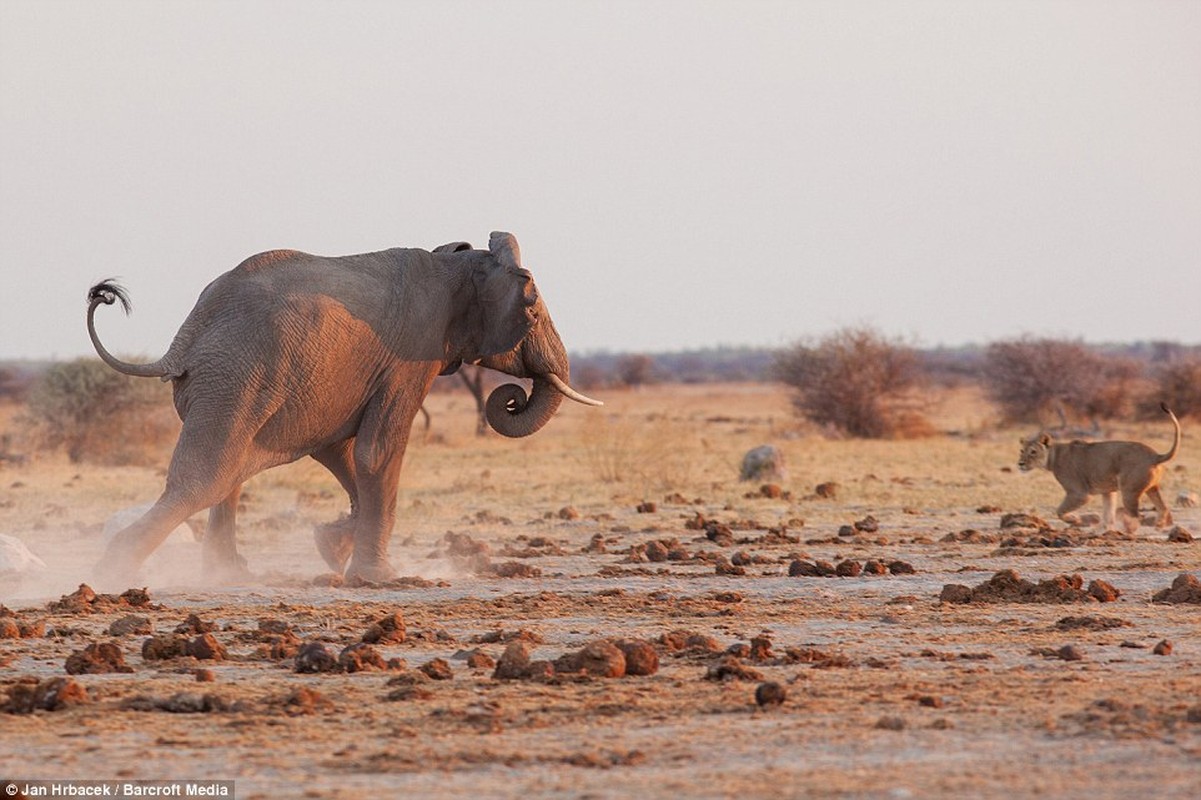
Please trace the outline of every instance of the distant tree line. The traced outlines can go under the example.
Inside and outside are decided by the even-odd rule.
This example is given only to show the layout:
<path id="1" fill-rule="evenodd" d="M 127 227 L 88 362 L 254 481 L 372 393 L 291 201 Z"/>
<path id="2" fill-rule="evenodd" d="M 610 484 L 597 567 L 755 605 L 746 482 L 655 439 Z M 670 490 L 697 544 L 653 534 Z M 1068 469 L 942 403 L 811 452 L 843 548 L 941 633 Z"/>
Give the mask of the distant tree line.
<path id="1" fill-rule="evenodd" d="M 1158 417 L 1159 402 L 1165 402 L 1181 417 L 1201 418 L 1201 347 L 1160 341 L 1118 345 L 1088 345 L 1078 340 L 1024 337 L 960 348 L 920 348 L 863 327 L 846 329 L 777 349 L 727 347 L 668 353 L 593 353 L 572 355 L 572 383 L 583 390 L 635 388 L 653 383 L 779 382 L 790 388 L 797 415 L 837 434 L 871 438 L 901 438 L 928 435 L 934 431 L 923 415 L 931 386 L 979 385 L 1008 423 L 1039 423 Z M 175 427 L 167 386 L 120 376 L 94 358 L 62 363 L 0 362 L 0 401 L 25 404 L 26 412 L 17 418 L 40 446 L 63 448 L 73 460 L 100 457 L 125 464 L 137 461 L 146 447 L 170 439 Z M 486 370 L 465 366 L 460 374 L 438 379 L 435 392 L 471 392 L 481 413 L 478 428 L 486 433 L 482 417 L 483 399 L 500 380 Z M 113 452 L 112 442 L 126 442 L 130 447 Z M 12 436 L 0 431 L 0 446 Z"/>

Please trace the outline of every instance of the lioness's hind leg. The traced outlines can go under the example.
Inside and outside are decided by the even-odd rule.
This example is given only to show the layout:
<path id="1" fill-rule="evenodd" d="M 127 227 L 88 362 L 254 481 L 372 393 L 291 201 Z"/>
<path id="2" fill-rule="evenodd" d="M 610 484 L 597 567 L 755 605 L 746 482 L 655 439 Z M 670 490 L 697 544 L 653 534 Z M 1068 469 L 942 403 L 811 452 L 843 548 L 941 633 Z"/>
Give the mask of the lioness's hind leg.
<path id="1" fill-rule="evenodd" d="M 1162 498 L 1158 485 L 1147 490 L 1146 495 L 1150 500 L 1159 513 L 1157 517 L 1156 526 L 1162 528 L 1173 525 L 1173 516 Z"/>
<path id="2" fill-rule="evenodd" d="M 1122 492 L 1123 506 L 1119 509 L 1118 514 L 1122 518 L 1126 532 L 1131 534 L 1135 533 L 1140 525 L 1139 508 L 1139 502 L 1144 490 L 1143 485 L 1136 488 L 1123 487 Z"/>
<path id="3" fill-rule="evenodd" d="M 1057 516 L 1063 521 L 1071 525 L 1077 525 L 1080 519 L 1074 514 L 1069 513 L 1083 507 L 1090 500 L 1090 495 L 1082 493 L 1073 493 L 1069 492 L 1059 506 L 1057 510 Z"/>

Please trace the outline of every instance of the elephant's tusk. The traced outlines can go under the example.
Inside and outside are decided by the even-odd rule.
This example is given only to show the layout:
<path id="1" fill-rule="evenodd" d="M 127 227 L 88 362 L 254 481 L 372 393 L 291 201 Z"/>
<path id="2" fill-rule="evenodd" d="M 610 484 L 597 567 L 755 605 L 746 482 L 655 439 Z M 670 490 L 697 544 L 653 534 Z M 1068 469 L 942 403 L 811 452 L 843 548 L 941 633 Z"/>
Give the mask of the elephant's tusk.
<path id="1" fill-rule="evenodd" d="M 603 402 L 586 396 L 576 391 L 567 384 L 554 373 L 548 373 L 545 377 L 551 385 L 566 397 L 582 404 L 593 406 L 604 406 Z"/>

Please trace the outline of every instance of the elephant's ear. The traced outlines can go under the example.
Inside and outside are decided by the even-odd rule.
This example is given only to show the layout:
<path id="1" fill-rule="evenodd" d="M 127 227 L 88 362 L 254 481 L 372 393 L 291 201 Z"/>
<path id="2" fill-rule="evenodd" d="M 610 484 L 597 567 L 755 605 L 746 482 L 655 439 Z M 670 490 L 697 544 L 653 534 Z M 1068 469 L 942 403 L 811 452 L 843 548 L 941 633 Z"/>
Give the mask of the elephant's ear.
<path id="1" fill-rule="evenodd" d="M 516 239 L 511 233 L 495 231 L 490 234 L 489 245 L 489 250 L 502 265 L 517 268 L 521 268 L 521 260 L 520 249 Z"/>
<path id="2" fill-rule="evenodd" d="M 506 263 L 509 257 L 496 256 L 485 260 L 473 275 L 482 328 L 480 356 L 496 355 L 508 352 L 518 345 L 531 330 L 537 319 L 533 309 L 539 302 L 538 291 L 529 272 L 519 267 Z"/>
<path id="3" fill-rule="evenodd" d="M 455 253 L 473 249 L 471 244 L 467 242 L 452 242 L 435 247 L 431 252 L 436 253 Z"/>

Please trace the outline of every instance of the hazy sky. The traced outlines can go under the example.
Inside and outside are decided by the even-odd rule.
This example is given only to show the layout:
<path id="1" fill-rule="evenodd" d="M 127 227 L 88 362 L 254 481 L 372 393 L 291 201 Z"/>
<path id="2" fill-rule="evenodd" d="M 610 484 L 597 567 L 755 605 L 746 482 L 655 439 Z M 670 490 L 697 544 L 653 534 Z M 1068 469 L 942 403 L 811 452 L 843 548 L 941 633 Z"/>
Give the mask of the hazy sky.
<path id="1" fill-rule="evenodd" d="M 978 343 L 1030 334 L 1114 341 L 1161 339 L 1201 343 L 1201 2 L 778 2 L 576 2 L 50 1 L 0 0 L 0 357 L 65 358 L 92 352 L 84 326 L 85 292 L 95 279 L 121 275 L 134 297 L 131 319 L 107 308 L 99 330 L 114 351 L 158 357 L 206 283 L 250 254 L 279 246 L 332 255 L 466 239 L 481 247 L 495 228 L 515 232 L 569 350 L 673 350 L 726 344 L 775 346 L 859 323 L 924 345 Z"/>

